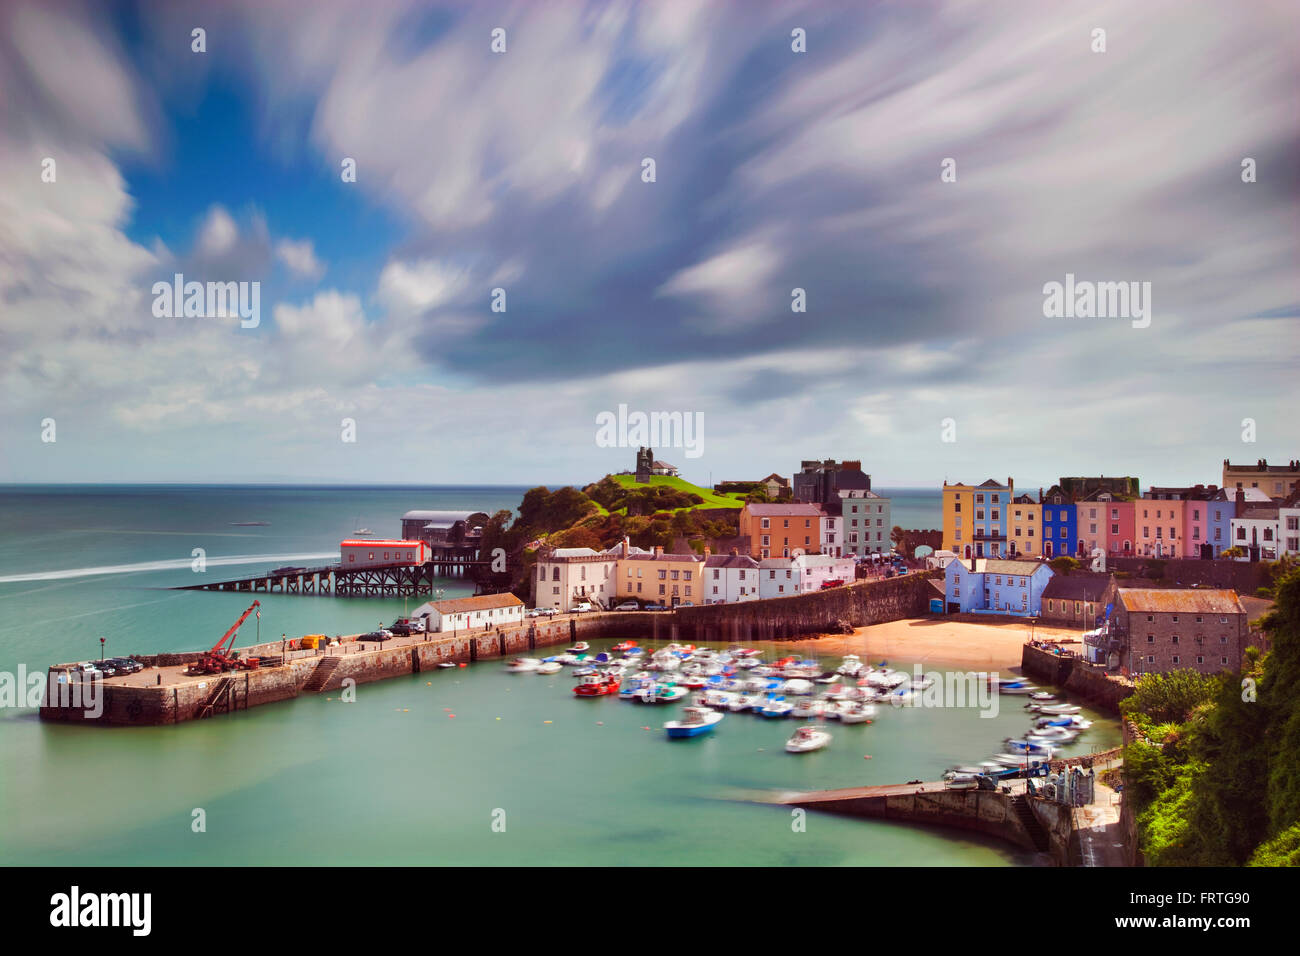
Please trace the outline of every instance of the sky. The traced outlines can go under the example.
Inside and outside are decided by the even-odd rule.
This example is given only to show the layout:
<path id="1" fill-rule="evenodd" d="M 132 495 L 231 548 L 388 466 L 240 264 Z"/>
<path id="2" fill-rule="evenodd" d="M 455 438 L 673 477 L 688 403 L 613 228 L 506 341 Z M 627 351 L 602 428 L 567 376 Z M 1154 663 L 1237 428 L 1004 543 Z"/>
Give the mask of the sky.
<path id="1" fill-rule="evenodd" d="M 1144 486 L 1219 482 L 1222 462 L 1300 458 L 1300 166 L 1300 7 L 1292 2 L 994 3 L 403 3 L 278 2 L 82 4 L 0 2 L 0 482 L 582 483 L 635 466 L 637 434 L 599 435 L 603 413 L 681 413 L 696 433 L 659 435 L 654 452 L 697 483 L 793 473 L 804 458 L 858 458 L 880 487 L 1013 477 L 1020 487 L 1049 486 L 1059 475 L 1137 475 Z M 156 283 L 257 283 L 257 318 L 161 314 Z M 1077 282 L 1136 284 L 1130 307 L 1095 316 L 1047 315 L 1048 287 Z"/>

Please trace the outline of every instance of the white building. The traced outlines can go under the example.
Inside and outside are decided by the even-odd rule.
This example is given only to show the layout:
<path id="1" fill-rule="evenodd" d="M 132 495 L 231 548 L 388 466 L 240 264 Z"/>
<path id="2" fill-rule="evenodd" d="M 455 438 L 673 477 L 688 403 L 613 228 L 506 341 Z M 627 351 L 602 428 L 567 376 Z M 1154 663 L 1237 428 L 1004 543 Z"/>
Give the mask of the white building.
<path id="1" fill-rule="evenodd" d="M 607 608 L 612 607 L 617 584 L 616 577 L 618 559 L 623 556 L 626 547 L 628 553 L 645 553 L 642 549 L 630 548 L 624 542 L 600 552 L 587 548 L 562 548 L 546 551 L 538 555 L 534 573 L 535 587 L 534 607 L 553 607 L 562 612 L 570 611 L 577 604 L 588 602 Z"/>
<path id="2" fill-rule="evenodd" d="M 1257 554 L 1260 560 L 1275 560 L 1279 555 L 1279 547 L 1282 537 L 1282 524 L 1279 505 L 1271 502 L 1267 504 L 1248 504 L 1243 508 L 1238 505 L 1238 514 L 1230 521 L 1231 535 L 1231 545 L 1245 549 L 1248 554 Z"/>
<path id="3" fill-rule="evenodd" d="M 825 555 L 805 555 L 788 558 L 765 559 L 759 562 L 760 597 L 764 599 L 790 596 L 820 590 L 825 582 L 837 580 L 850 585 L 855 579 L 855 564 L 851 557 L 836 558 Z"/>
<path id="4" fill-rule="evenodd" d="M 506 593 L 462 598 L 457 598 L 423 604 L 414 611 L 411 617 L 415 619 L 425 618 L 429 632 L 448 632 L 460 630 L 475 630 L 523 622 L 524 602 L 512 594 Z"/>
<path id="5" fill-rule="evenodd" d="M 889 553 L 893 548 L 892 538 L 891 500 L 868 490 L 856 489 L 847 489 L 839 491 L 842 517 L 841 528 L 841 537 L 843 541 L 843 554 L 861 555 Z"/>
<path id="6" fill-rule="evenodd" d="M 706 557 L 703 575 L 703 603 L 733 603 L 759 599 L 759 563 L 749 556 L 734 554 L 727 555 L 711 555 Z"/>
<path id="7" fill-rule="evenodd" d="M 825 555 L 840 557 L 844 552 L 843 522 L 841 502 L 837 501 L 821 505 L 824 516 L 821 526 L 820 552 Z"/>

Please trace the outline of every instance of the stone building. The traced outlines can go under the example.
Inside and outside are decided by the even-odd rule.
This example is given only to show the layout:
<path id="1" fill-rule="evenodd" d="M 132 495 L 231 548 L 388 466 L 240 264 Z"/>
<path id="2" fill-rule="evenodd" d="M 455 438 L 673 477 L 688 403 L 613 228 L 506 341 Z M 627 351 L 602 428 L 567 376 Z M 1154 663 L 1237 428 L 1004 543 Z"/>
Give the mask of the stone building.
<path id="1" fill-rule="evenodd" d="M 1182 669 L 1211 673 L 1239 668 L 1248 635 L 1247 613 L 1235 590 L 1202 588 L 1169 589 L 1118 588 L 1116 595 L 1112 629 L 1121 642 L 1121 660 L 1131 674 L 1162 673 Z"/>

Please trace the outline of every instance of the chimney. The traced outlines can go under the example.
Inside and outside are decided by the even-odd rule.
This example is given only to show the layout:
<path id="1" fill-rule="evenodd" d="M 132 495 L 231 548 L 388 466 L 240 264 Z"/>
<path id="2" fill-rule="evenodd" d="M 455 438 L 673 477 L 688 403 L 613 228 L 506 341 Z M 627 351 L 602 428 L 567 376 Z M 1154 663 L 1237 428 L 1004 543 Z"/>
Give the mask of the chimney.
<path id="1" fill-rule="evenodd" d="M 664 554 L 664 549 L 662 545 L 658 545 L 654 547 L 654 554 L 656 557 L 660 557 Z"/>
<path id="2" fill-rule="evenodd" d="M 972 573 L 976 573 L 976 559 L 973 555 L 970 560 L 970 569 Z"/>
<path id="3" fill-rule="evenodd" d="M 730 549 L 730 554 L 733 556 L 738 556 L 739 553 L 737 548 L 734 547 Z"/>
<path id="4" fill-rule="evenodd" d="M 712 556 L 712 551 L 711 547 L 706 546 L 704 549 L 704 556 L 707 558 Z"/>
<path id="5" fill-rule="evenodd" d="M 1238 488 L 1236 491 L 1236 504 L 1239 510 L 1245 505 L 1245 498 L 1244 489 Z"/>

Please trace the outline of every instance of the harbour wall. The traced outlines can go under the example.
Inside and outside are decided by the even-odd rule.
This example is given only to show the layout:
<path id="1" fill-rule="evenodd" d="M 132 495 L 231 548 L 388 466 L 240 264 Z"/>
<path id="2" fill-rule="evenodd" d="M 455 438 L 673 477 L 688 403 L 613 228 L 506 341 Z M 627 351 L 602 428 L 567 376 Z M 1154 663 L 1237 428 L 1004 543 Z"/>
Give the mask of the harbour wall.
<path id="1" fill-rule="evenodd" d="M 1112 714 L 1119 714 L 1119 703 L 1133 693 L 1133 685 L 1128 681 L 1101 668 L 1089 664 L 1077 656 L 1055 653 L 1027 644 L 1022 649 L 1022 672 L 1054 685 L 1063 687 L 1070 693 Z"/>
<path id="2" fill-rule="evenodd" d="M 261 657 L 269 666 L 208 676 L 200 680 L 174 673 L 156 685 L 125 684 L 112 679 L 101 682 L 103 705 L 98 716 L 90 716 L 84 707 L 63 705 L 48 694 L 40 709 L 41 719 L 142 726 L 170 724 L 292 699 L 306 693 L 337 691 L 346 679 L 361 684 L 432 670 L 440 663 L 469 663 L 477 660 L 521 655 L 537 648 L 565 645 L 577 640 L 617 639 L 656 643 L 779 640 L 799 638 L 926 613 L 927 584 L 921 575 L 858 584 L 786 598 L 740 604 L 681 608 L 673 612 L 635 612 L 582 615 L 556 621 L 532 619 L 515 626 L 402 639 L 382 644 L 359 641 L 358 636 L 342 637 L 338 646 L 312 651 L 290 651 L 278 640 L 240 649 L 241 657 Z M 151 667 L 178 669 L 199 659 L 200 651 L 136 657 Z"/>

